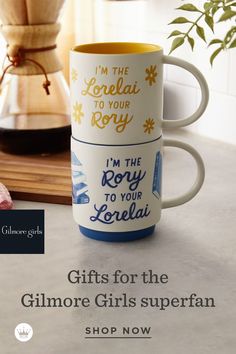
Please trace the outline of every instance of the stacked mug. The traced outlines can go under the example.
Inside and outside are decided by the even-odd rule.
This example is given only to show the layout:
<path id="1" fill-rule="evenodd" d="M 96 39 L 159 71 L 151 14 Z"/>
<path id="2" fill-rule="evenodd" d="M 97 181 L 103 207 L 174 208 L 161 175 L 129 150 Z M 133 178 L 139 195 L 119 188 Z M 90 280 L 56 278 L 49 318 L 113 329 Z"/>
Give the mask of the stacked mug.
<path id="1" fill-rule="evenodd" d="M 207 84 L 203 76 L 196 67 L 189 63 L 180 59 L 163 55 L 162 47 L 153 44 L 131 43 L 95 43 L 77 46 L 71 52 L 70 58 L 71 78 L 71 104 L 72 134 L 71 143 L 73 216 L 83 235 L 88 237 L 105 241 L 128 241 L 138 239 L 152 234 L 161 216 L 161 209 L 175 206 L 185 203 L 195 196 L 201 188 L 204 178 L 204 164 L 198 152 L 188 144 L 176 140 L 162 139 L 162 128 L 171 129 L 188 125 L 197 120 L 202 114 L 207 106 L 209 94 Z M 199 82 L 202 94 L 202 100 L 196 112 L 188 118 L 177 120 L 163 120 L 163 64 L 177 65 L 191 72 Z M 168 200 L 162 200 L 162 166 L 163 146 L 170 146 L 184 149 L 192 155 L 197 165 L 198 173 L 193 185 L 184 195 Z"/>

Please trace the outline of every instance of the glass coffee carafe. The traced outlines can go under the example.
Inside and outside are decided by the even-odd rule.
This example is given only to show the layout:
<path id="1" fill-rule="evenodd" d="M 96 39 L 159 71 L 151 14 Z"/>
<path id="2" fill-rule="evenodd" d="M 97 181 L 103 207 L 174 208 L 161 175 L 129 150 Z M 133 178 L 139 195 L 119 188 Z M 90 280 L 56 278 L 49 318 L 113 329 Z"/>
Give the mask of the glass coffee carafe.
<path id="1" fill-rule="evenodd" d="M 56 22 L 64 0 L 51 0 L 50 12 L 46 1 L 39 2 L 31 1 L 27 2 L 28 6 L 27 24 L 15 23 L 18 13 L 13 15 L 14 0 L 7 5 L 4 1 L 0 0 L 0 16 L 3 21 L 1 31 L 6 40 L 6 57 L 0 82 L 0 149 L 5 152 L 17 154 L 42 153 L 47 153 L 61 151 L 69 148 L 70 140 L 70 120 L 69 89 L 61 70 L 62 66 L 57 54 L 56 38 L 60 30 L 60 24 Z"/>
<path id="2" fill-rule="evenodd" d="M 43 79 L 41 75 L 29 75 L 25 76 L 8 74 L 5 79 L 0 98 L 0 149 L 5 152 L 20 154 L 33 153 L 42 153 L 55 152 L 67 149 L 69 147 L 70 135 L 69 98 L 69 90 L 67 84 L 61 71 L 50 74 L 50 95 L 46 94 L 42 87 L 42 83 Z"/>

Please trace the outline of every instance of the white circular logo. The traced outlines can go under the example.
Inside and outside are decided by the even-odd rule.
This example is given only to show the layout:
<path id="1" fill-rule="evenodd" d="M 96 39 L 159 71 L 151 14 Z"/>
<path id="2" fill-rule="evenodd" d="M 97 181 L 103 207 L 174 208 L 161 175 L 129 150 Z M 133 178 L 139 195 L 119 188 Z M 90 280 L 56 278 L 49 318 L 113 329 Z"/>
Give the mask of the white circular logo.
<path id="1" fill-rule="evenodd" d="M 31 326 L 29 324 L 25 323 L 21 323 L 17 325 L 15 329 L 15 336 L 17 339 L 18 340 L 22 342 L 26 342 L 30 340 L 32 338 L 33 334 L 33 330 Z"/>

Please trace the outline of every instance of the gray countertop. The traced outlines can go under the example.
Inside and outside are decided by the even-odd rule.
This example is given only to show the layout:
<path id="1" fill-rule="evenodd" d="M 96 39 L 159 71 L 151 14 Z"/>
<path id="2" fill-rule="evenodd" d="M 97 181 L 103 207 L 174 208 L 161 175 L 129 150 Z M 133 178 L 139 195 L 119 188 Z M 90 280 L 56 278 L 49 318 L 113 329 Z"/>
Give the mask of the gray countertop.
<path id="1" fill-rule="evenodd" d="M 110 244 L 87 239 L 81 235 L 73 220 L 70 206 L 16 201 L 15 208 L 45 209 L 46 219 L 46 255 L 0 255 L 0 354 L 77 354 L 106 354 L 111 353 L 146 354 L 234 354 L 236 350 L 236 286 L 235 282 L 236 256 L 236 187 L 236 146 L 227 145 L 183 131 L 175 135 L 181 140 L 191 143 L 202 155 L 206 168 L 206 177 L 204 185 L 197 197 L 184 205 L 163 211 L 161 220 L 154 235 L 145 239 L 129 243 Z M 51 297 L 92 297 L 99 293 L 109 292 L 117 296 L 125 292 L 130 296 L 141 297 L 177 296 L 182 297 L 195 293 L 202 297 L 214 297 L 216 308 L 169 308 L 164 311 L 154 308 L 98 308 L 94 306 L 90 308 L 24 308 L 19 300 L 24 293 L 43 293 Z M 168 274 L 169 280 L 168 284 L 158 284 L 144 285 L 140 283 L 127 285 L 108 285 L 70 284 L 67 280 L 67 274 L 72 269 L 84 270 L 95 269 L 101 273 L 113 272 L 116 268 L 128 273 L 139 273 L 150 269 L 159 274 L 164 273 Z M 165 153 L 164 184 L 164 194 L 169 196 L 180 193 L 190 186 L 196 172 L 194 163 L 189 156 L 180 150 L 167 148 Z M 151 339 L 85 339 L 85 326 L 117 327 L 128 326 L 151 326 Z M 14 336 L 14 327 L 22 321 L 32 325 L 34 332 L 33 338 L 27 343 L 18 342 Z"/>

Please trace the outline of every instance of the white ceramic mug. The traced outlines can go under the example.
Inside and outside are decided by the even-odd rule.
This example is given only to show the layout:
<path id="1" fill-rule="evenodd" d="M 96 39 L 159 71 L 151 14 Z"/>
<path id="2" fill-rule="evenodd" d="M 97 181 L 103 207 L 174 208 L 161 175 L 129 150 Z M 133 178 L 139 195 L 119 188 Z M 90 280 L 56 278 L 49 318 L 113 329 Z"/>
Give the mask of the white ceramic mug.
<path id="1" fill-rule="evenodd" d="M 206 108 L 208 100 L 208 89 L 205 79 L 196 67 L 182 60 L 164 55 L 162 49 L 158 46 L 150 44 L 134 43 L 94 43 L 75 47 L 71 52 L 71 101 L 72 123 L 72 170 L 73 192 L 73 209 L 75 221 L 79 224 L 83 234 L 92 238 L 111 241 L 123 241 L 135 239 L 149 235 L 154 231 L 155 224 L 160 220 L 161 208 L 179 205 L 193 198 L 199 190 L 204 180 L 204 166 L 200 156 L 191 146 L 177 141 L 168 140 L 163 145 L 174 146 L 187 150 L 194 158 L 198 167 L 198 176 L 192 188 L 181 197 L 171 200 L 162 202 L 161 198 L 162 154 L 162 128 L 173 128 L 187 125 L 197 120 Z M 191 72 L 199 82 L 202 93 L 202 100 L 196 112 L 189 117 L 179 120 L 162 120 L 163 106 L 163 63 L 181 66 Z"/>
<path id="2" fill-rule="evenodd" d="M 207 84 L 203 76 L 197 68 L 191 64 L 180 59 L 164 55 L 161 47 L 149 44 L 129 43 L 96 43 L 76 47 L 71 52 L 70 60 L 71 74 L 71 101 L 72 123 L 72 136 L 80 141 L 102 144 L 122 144 L 148 142 L 161 136 L 162 128 L 174 128 L 186 126 L 197 120 L 202 114 L 207 106 L 209 95 Z M 202 100 L 196 112 L 189 117 L 178 120 L 163 120 L 163 64 L 177 65 L 191 72 L 199 82 L 202 93 Z"/>

